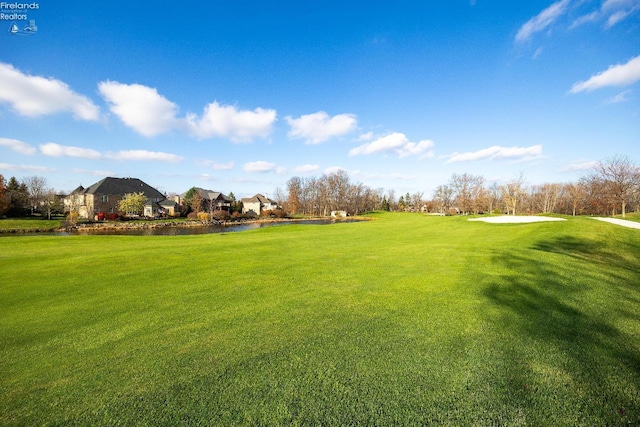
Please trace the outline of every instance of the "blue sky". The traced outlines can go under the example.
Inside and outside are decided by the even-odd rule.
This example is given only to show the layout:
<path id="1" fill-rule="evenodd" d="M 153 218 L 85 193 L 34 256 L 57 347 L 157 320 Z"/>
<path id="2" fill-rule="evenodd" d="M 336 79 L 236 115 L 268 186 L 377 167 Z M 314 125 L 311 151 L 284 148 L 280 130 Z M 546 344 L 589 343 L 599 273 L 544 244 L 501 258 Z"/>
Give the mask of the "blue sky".
<path id="1" fill-rule="evenodd" d="M 420 192 L 428 197 L 455 172 L 482 175 L 489 182 L 503 183 L 522 175 L 528 184 L 575 181 L 597 161 L 621 154 L 640 162 L 640 0 L 491 1 L 487 0 L 401 1 L 283 1 L 87 2 L 46 0 L 34 3 L 6 2 L 0 5 L 0 66 L 0 172 L 6 177 L 44 176 L 51 187 L 65 192 L 108 176 L 137 177 L 165 192 L 183 192 L 194 185 L 244 197 L 285 188 L 290 176 L 317 176 L 340 169 L 348 171 L 352 181 L 402 194 Z M 37 30 L 25 29 L 33 19 Z M 14 22 L 19 32 L 9 32 Z"/>

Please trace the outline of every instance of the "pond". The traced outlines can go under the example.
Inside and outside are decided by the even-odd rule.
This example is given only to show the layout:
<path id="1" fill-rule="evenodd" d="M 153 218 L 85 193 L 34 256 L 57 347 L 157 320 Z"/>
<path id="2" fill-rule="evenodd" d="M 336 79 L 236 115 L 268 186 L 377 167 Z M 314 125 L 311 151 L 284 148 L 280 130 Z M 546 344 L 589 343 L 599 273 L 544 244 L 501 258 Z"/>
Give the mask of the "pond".
<path id="1" fill-rule="evenodd" d="M 23 236 L 46 235 L 50 236 L 89 235 L 114 235 L 137 236 L 176 236 L 221 233 L 238 232 L 262 228 L 295 224 L 310 225 L 323 225 L 339 223 L 361 222 L 364 219 L 342 219 L 336 220 L 326 219 L 314 220 L 298 220 L 270 222 L 258 222 L 222 225 L 200 226 L 175 226 L 144 228 L 113 228 L 109 227 L 80 229 L 76 231 L 66 232 L 61 231 L 30 233 L 10 233 L 0 234 L 0 236 L 14 236 L 19 235 Z"/>

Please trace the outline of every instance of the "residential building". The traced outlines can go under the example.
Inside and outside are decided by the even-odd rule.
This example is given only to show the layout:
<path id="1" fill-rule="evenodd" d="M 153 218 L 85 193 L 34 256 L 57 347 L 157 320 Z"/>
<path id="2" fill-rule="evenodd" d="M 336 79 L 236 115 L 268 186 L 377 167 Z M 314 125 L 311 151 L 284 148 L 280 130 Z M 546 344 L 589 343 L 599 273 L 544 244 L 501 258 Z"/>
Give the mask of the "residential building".
<path id="1" fill-rule="evenodd" d="M 278 203 L 266 197 L 261 194 L 257 194 L 250 198 L 242 198 L 241 201 L 243 206 L 242 213 L 245 214 L 249 214 L 260 215 L 264 211 L 266 211 L 278 209 Z"/>
<path id="2" fill-rule="evenodd" d="M 231 208 L 232 199 L 220 192 L 194 187 L 202 199 L 202 204 L 199 210 L 206 212 L 218 210 L 224 210 L 229 211 Z M 186 192 L 178 196 L 177 202 L 180 203 L 184 200 L 188 192 Z"/>
<path id="3" fill-rule="evenodd" d="M 147 201 L 144 210 L 141 214 L 151 217 L 158 215 L 160 209 L 168 209 L 168 205 L 164 207 L 159 204 L 167 199 L 166 197 L 156 189 L 136 178 L 121 178 L 107 177 L 86 188 L 79 186 L 64 199 L 64 205 L 65 211 L 78 211 L 79 217 L 93 219 L 95 215 L 101 212 L 108 213 L 115 213 L 119 212 L 118 203 L 126 194 L 135 193 L 142 193 L 147 197 Z M 175 212 L 175 202 L 174 205 L 174 214 Z"/>

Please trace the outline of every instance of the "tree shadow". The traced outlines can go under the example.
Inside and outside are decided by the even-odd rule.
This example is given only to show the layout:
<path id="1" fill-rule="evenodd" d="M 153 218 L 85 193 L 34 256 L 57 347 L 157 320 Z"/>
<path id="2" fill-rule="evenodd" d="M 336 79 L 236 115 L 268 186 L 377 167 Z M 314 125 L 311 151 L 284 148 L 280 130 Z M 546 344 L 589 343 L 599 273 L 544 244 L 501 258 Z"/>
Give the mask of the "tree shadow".
<path id="1" fill-rule="evenodd" d="M 640 360 L 638 330 L 640 319 L 636 310 L 640 302 L 640 271 L 638 264 L 629 261 L 640 254 L 640 247 L 633 245 L 628 249 L 631 257 L 618 254 L 605 242 L 568 236 L 557 236 L 538 241 L 529 250 L 501 249 L 494 252 L 491 259 L 500 273 L 487 278 L 483 294 L 495 309 L 487 317 L 495 329 L 508 336 L 499 352 L 511 361 L 503 373 L 522 383 L 527 396 L 511 400 L 511 404 L 522 405 L 525 401 L 534 406 L 563 408 L 574 414 L 566 419 L 558 413 L 550 414 L 558 424 L 604 425 L 640 423 Z"/>

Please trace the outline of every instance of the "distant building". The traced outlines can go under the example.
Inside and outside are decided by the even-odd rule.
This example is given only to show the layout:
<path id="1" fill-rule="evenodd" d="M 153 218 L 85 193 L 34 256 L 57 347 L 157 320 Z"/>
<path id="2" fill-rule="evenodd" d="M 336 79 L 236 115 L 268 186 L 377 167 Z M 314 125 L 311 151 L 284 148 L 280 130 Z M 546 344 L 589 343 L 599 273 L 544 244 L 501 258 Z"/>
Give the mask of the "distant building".
<path id="1" fill-rule="evenodd" d="M 224 210 L 229 211 L 231 208 L 232 199 L 220 192 L 194 187 L 202 199 L 202 206 L 200 207 L 201 211 Z M 176 201 L 181 204 L 188 192 L 187 191 L 178 196 Z"/>
<path id="2" fill-rule="evenodd" d="M 278 209 L 278 203 L 266 197 L 261 194 L 257 194 L 250 198 L 242 198 L 241 201 L 243 206 L 242 213 L 245 214 L 251 214 L 260 215 L 262 211 L 266 211 Z"/>
<path id="3" fill-rule="evenodd" d="M 77 211 L 80 218 L 87 218 L 91 219 L 100 212 L 109 213 L 118 213 L 118 203 L 126 194 L 135 193 L 143 193 L 147 198 L 144 210 L 141 214 L 151 217 L 155 216 L 162 212 L 169 214 L 167 210 L 175 212 L 175 202 L 166 203 L 166 197 L 156 189 L 136 178 L 119 178 L 107 177 L 86 188 L 80 186 L 63 199 L 65 211 Z"/>

